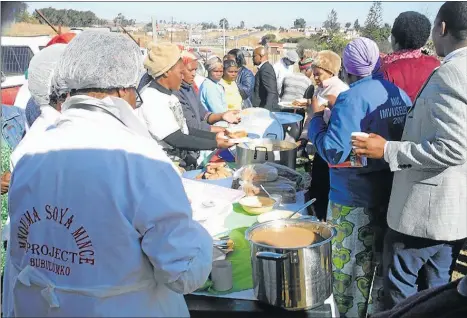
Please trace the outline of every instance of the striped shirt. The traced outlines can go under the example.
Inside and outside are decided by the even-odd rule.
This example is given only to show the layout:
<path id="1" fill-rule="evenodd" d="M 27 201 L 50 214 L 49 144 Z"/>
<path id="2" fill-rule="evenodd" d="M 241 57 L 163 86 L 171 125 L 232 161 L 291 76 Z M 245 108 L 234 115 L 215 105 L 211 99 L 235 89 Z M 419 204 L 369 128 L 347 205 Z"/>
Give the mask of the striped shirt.
<path id="1" fill-rule="evenodd" d="M 311 79 L 302 73 L 294 73 L 286 75 L 283 82 L 282 92 L 280 98 L 281 102 L 292 102 L 293 100 L 303 98 L 304 94 L 307 89 L 312 83 Z"/>

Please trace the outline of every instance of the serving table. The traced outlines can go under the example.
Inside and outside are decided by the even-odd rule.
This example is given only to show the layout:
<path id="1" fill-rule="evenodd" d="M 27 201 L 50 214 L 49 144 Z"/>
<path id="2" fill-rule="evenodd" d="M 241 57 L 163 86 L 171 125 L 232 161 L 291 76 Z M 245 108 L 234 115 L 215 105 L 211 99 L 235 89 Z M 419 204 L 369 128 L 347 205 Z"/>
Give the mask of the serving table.
<path id="1" fill-rule="evenodd" d="M 242 291 L 219 295 L 206 292 L 198 292 L 185 296 L 190 313 L 192 317 L 298 317 L 338 317 L 338 311 L 332 295 L 323 305 L 308 311 L 293 312 L 284 310 L 280 308 L 260 303 L 255 298 L 253 288 Z M 240 193 L 228 188 L 220 181 L 218 186 L 212 183 L 206 183 L 183 178 L 183 182 L 188 196 L 192 202 L 194 219 L 198 220 L 208 231 L 212 237 L 219 237 L 227 234 L 232 230 L 243 227 L 249 227 L 256 223 L 257 216 L 235 212 L 231 200 L 235 200 Z M 283 204 L 279 209 L 295 211 L 305 203 L 305 192 L 297 192 L 296 204 Z M 212 210 L 209 214 L 198 208 L 204 200 L 213 199 L 217 208 Z"/>

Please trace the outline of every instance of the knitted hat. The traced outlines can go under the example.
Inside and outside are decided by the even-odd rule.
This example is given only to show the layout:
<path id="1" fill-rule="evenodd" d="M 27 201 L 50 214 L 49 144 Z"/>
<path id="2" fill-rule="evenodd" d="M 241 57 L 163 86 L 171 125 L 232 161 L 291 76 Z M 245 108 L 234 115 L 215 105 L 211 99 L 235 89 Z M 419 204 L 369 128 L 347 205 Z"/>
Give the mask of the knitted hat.
<path id="1" fill-rule="evenodd" d="M 173 44 L 157 44 L 151 43 L 147 49 L 147 56 L 144 62 L 144 66 L 148 71 L 149 75 L 155 78 L 159 77 L 169 70 L 180 60 L 181 56 L 180 50 L 177 45 Z"/>
<path id="2" fill-rule="evenodd" d="M 339 71 L 341 67 L 341 59 L 339 55 L 329 50 L 319 51 L 317 58 L 314 61 L 312 66 L 317 67 L 327 71 L 331 73 L 335 76 L 338 75 Z"/>
<path id="3" fill-rule="evenodd" d="M 312 66 L 313 62 L 313 58 L 309 57 L 307 58 L 305 58 L 299 62 L 299 69 L 302 70 L 308 69 Z"/>

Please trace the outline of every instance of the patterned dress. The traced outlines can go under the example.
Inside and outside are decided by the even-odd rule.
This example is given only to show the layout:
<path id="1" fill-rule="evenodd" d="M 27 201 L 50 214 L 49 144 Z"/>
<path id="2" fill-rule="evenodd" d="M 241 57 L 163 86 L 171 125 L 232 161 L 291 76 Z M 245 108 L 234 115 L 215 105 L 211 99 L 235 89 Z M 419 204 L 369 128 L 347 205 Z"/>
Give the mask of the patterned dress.
<path id="1" fill-rule="evenodd" d="M 387 207 L 369 208 L 345 206 L 329 201 L 327 220 L 336 228 L 336 235 L 332 241 L 333 287 L 334 296 L 341 317 L 356 317 L 363 318 L 370 314 L 382 311 L 383 291 L 382 262 L 383 239 L 386 228 L 386 219 Z"/>
<path id="2" fill-rule="evenodd" d="M 12 151 L 8 143 L 2 140 L 1 149 L 1 176 L 5 172 L 10 170 L 10 161 L 9 159 L 11 155 Z M 6 194 L 1 196 L 1 209 L 2 229 L 3 229 L 7 220 L 8 216 L 8 194 Z M 3 273 L 5 262 L 6 251 L 4 250 L 3 241 L 0 248 L 1 252 L 1 273 Z"/>

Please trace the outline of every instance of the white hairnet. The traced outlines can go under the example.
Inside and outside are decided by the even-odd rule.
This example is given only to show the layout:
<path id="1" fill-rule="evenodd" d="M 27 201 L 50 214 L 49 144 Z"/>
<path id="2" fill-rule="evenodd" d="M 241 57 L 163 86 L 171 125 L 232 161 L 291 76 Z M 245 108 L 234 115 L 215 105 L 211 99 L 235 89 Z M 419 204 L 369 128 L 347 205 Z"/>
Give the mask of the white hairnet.
<path id="1" fill-rule="evenodd" d="M 94 88 L 101 89 L 137 87 L 143 69 L 143 56 L 141 51 L 134 41 L 126 35 L 111 32 L 91 31 L 84 31 L 75 37 L 68 45 L 58 66 L 57 73 L 57 77 L 53 82 L 60 87 L 66 87 L 69 91 L 74 90 Z"/>
<path id="2" fill-rule="evenodd" d="M 63 44 L 55 44 L 45 48 L 36 54 L 31 60 L 28 70 L 28 88 L 34 100 L 39 107 L 49 105 L 50 101 L 50 95 L 52 91 L 51 87 L 52 83 L 52 79 L 55 73 L 58 63 L 63 52 L 64 52 L 67 45 Z"/>

